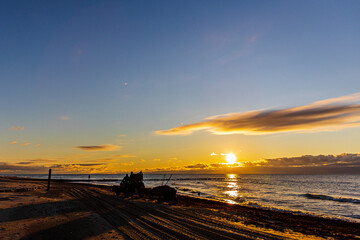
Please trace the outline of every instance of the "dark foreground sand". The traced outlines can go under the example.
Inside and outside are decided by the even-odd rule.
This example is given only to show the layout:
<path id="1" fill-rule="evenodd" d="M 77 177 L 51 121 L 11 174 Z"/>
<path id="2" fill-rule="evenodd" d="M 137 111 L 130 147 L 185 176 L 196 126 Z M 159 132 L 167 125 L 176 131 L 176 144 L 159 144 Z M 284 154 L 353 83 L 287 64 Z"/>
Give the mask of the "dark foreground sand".
<path id="1" fill-rule="evenodd" d="M 360 224 L 328 219 L 290 214 L 233 205 L 212 201 L 181 196 L 178 205 L 172 206 L 165 204 L 158 204 L 151 200 L 137 199 L 125 199 L 115 196 L 109 187 L 101 187 L 59 182 L 53 182 L 51 192 L 46 192 L 46 181 L 29 180 L 14 178 L 0 178 L 0 239 L 323 239 L 360 239 Z"/>

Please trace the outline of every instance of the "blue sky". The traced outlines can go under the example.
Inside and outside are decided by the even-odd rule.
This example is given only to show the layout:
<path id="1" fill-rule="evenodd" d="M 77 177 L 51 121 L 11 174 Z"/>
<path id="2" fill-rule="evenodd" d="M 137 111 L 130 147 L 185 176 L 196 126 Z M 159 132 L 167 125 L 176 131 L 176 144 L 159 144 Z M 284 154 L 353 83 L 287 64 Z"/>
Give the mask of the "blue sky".
<path id="1" fill-rule="evenodd" d="M 257 157 L 279 157 L 284 154 L 291 155 L 291 151 L 280 151 L 282 145 L 292 138 L 294 147 L 317 137 L 305 135 L 248 137 L 243 135 L 215 136 L 203 133 L 190 137 L 176 137 L 156 136 L 155 131 L 200 121 L 209 116 L 262 109 L 283 108 L 305 105 L 320 100 L 348 95 L 357 92 L 359 88 L 360 38 L 360 3 L 356 1 L 64 1 L 1 1 L 0 6 L 0 74 L 1 143 L 0 160 L 14 162 L 24 158 L 65 158 L 77 151 L 72 147 L 86 145 L 115 144 L 121 146 L 121 151 L 137 156 L 139 160 L 156 158 L 154 151 L 166 160 L 181 148 L 187 148 L 186 153 L 179 151 L 184 162 L 193 161 L 193 152 L 211 153 L 215 147 L 226 143 L 229 149 L 223 146 L 219 151 L 227 151 L 252 141 L 252 146 L 259 146 Z M 42 145 L 35 149 L 20 150 L 8 145 L 9 141 L 28 142 Z M 346 142 L 360 135 L 359 131 L 342 130 L 340 137 Z M 334 149 L 324 150 L 320 147 L 307 153 L 334 153 Z M 336 150 L 355 151 L 355 149 L 338 143 Z M 24 126 L 24 130 L 15 131 L 8 130 L 13 126 Z M 328 139 L 328 133 L 320 133 L 319 139 Z M 298 154 L 308 148 L 300 147 L 293 154 Z M 276 150 L 268 152 L 267 148 Z"/>

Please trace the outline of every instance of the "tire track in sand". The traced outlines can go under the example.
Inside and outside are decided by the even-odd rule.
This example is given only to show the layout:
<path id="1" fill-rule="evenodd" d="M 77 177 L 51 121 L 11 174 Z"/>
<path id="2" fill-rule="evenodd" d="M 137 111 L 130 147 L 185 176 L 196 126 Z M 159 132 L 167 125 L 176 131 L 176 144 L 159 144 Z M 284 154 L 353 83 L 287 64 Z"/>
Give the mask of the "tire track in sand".
<path id="1" fill-rule="evenodd" d="M 74 197 L 78 199 L 86 206 L 91 210 L 97 213 L 116 229 L 117 229 L 120 234 L 130 239 L 161 239 L 161 238 L 143 228 L 127 216 L 113 207 L 106 204 L 102 201 L 95 198 L 94 196 L 86 194 L 81 190 L 77 188 L 70 189 L 70 194 Z"/>
<path id="2" fill-rule="evenodd" d="M 123 199 L 91 189 L 83 187 L 75 187 L 69 191 L 72 196 L 80 200 L 90 209 L 96 212 L 114 227 L 121 234 L 131 239 L 260 239 L 283 239 L 285 238 L 271 234 L 259 232 L 229 224 L 219 220 L 208 217 L 198 213 L 193 214 L 187 213 L 175 207 L 172 207 L 147 203 L 138 203 Z"/>
<path id="3" fill-rule="evenodd" d="M 136 221 L 148 227 L 147 229 L 156 232 L 160 235 L 162 239 L 178 239 L 191 238 L 191 235 L 186 236 L 182 231 L 174 231 L 174 229 L 170 229 L 163 226 L 165 225 L 160 223 L 154 219 L 150 220 L 146 220 L 146 215 L 148 215 L 148 211 L 141 211 L 135 210 L 129 201 L 120 201 L 112 196 L 101 195 L 100 197 L 95 197 L 100 200 L 106 202 L 110 205 L 115 209 L 119 210 L 128 216 L 132 219 L 136 219 Z M 96 194 L 96 192 L 88 192 L 88 190 L 83 190 L 91 195 Z M 121 208 L 118 207 L 121 203 Z"/>

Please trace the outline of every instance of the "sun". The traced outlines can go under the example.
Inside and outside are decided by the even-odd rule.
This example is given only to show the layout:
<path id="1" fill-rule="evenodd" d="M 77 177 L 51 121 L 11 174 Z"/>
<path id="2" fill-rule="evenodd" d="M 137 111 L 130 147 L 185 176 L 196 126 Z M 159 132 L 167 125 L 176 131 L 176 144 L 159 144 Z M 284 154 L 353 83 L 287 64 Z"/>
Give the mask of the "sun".
<path id="1" fill-rule="evenodd" d="M 228 154 L 227 154 L 225 158 L 228 164 L 232 164 L 236 163 L 237 158 L 236 157 L 234 154 L 230 153 Z"/>

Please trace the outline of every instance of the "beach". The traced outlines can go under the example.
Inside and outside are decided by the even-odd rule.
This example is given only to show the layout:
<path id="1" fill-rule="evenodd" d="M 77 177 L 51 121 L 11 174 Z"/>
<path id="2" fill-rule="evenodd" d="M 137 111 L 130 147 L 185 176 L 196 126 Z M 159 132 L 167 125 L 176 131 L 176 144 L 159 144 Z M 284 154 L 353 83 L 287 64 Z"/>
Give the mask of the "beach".
<path id="1" fill-rule="evenodd" d="M 46 191 L 48 181 L 11 177 L 0 177 L 0 239 L 317 239 L 353 239 L 360 238 L 360 224 L 357 223 L 319 217 L 290 213 L 237 205 L 187 196 L 179 196 L 179 203 L 175 205 L 164 203 L 158 203 L 152 199 L 144 199 L 135 197 L 127 198 L 117 197 L 111 190 L 110 186 L 98 186 L 87 184 L 78 184 L 59 181 L 52 181 L 50 191 Z"/>

